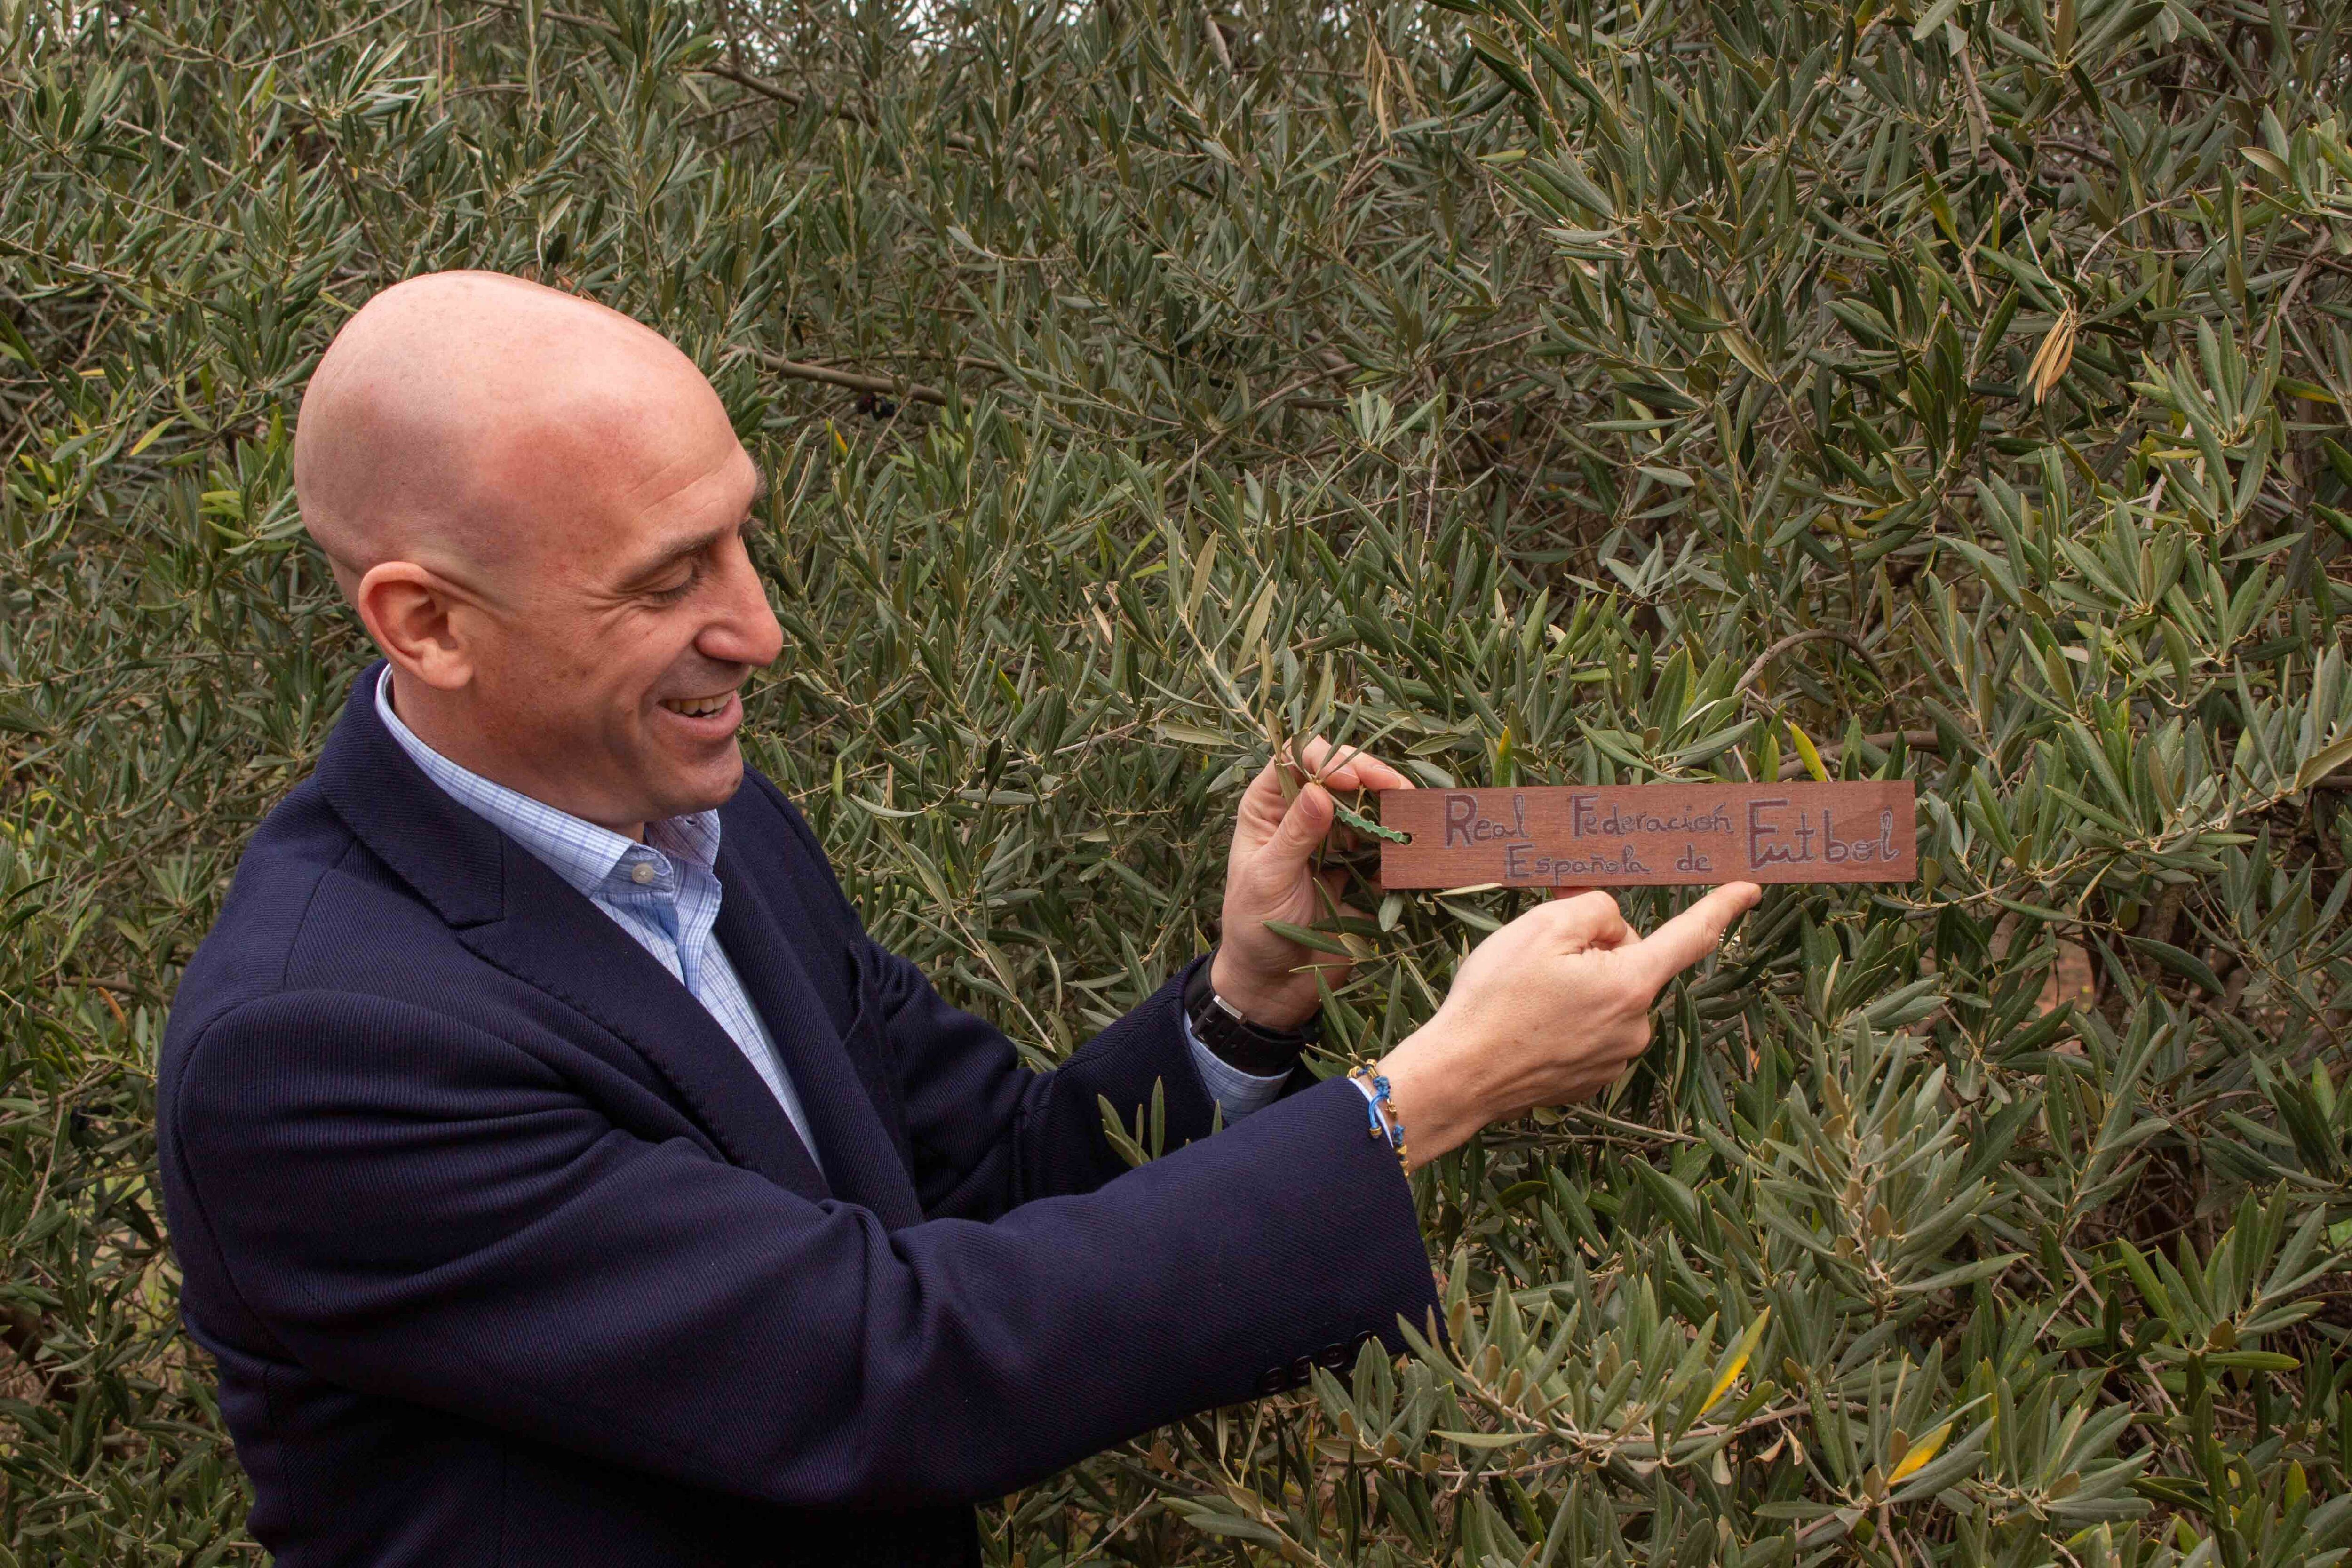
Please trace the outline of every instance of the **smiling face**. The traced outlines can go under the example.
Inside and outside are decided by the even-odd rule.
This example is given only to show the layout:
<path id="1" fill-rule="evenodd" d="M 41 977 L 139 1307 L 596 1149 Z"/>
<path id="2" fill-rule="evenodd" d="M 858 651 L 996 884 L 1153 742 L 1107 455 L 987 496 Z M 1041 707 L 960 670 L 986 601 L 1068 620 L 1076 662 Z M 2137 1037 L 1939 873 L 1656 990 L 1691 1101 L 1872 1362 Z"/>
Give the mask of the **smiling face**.
<path id="1" fill-rule="evenodd" d="M 506 480 L 517 492 L 547 498 L 545 527 L 525 533 L 477 633 L 471 726 L 503 783 L 585 818 L 632 832 L 635 824 L 722 805 L 740 784 L 741 689 L 751 672 L 777 658 L 782 635 L 745 546 L 765 485 L 700 377 L 652 404 L 625 400 L 585 420 L 574 439 L 522 442 L 509 449 Z"/>
<path id="2" fill-rule="evenodd" d="M 775 659 L 782 639 L 745 545 L 765 486 L 709 384 L 687 357 L 649 330 L 603 307 L 513 279 L 462 273 L 429 275 L 386 289 L 346 324 L 307 389 L 296 438 L 296 481 L 305 521 L 393 668 L 394 710 L 428 745 L 467 768 L 570 814 L 636 836 L 646 822 L 721 805 L 740 784 L 741 689 L 751 671 Z"/>

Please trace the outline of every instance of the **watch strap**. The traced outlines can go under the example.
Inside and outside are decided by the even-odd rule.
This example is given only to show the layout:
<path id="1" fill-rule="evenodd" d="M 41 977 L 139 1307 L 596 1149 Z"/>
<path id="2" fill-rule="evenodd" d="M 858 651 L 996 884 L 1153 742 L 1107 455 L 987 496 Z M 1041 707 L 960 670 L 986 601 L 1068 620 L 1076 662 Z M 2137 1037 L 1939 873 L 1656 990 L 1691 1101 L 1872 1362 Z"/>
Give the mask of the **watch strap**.
<path id="1" fill-rule="evenodd" d="M 1293 1069 L 1302 1051 L 1319 1037 L 1319 1019 L 1310 1019 L 1305 1028 L 1279 1030 L 1249 1021 L 1233 1004 L 1216 994 L 1210 978 L 1214 952 L 1196 966 L 1187 984 L 1183 1003 L 1195 1037 L 1223 1062 L 1251 1076 L 1275 1077 Z"/>

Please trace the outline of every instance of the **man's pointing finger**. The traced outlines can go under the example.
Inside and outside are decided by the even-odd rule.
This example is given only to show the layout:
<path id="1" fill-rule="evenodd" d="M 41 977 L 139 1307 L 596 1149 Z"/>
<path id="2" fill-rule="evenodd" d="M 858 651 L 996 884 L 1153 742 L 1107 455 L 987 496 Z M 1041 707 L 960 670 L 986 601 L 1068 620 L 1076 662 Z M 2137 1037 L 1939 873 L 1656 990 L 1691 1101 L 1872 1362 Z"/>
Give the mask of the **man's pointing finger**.
<path id="1" fill-rule="evenodd" d="M 1731 882 L 1717 888 L 1641 942 L 1631 954 L 1654 992 L 1717 947 L 1731 922 L 1760 900 L 1761 888 L 1751 882 Z"/>

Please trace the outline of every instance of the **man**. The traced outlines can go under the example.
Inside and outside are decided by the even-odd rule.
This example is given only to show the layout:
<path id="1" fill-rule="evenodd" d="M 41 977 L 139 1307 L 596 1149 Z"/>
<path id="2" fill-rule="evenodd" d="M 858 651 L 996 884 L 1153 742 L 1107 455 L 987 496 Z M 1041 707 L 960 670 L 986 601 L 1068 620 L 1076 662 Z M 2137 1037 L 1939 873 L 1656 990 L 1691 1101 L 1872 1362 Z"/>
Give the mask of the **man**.
<path id="1" fill-rule="evenodd" d="M 388 289 L 345 325 L 305 393 L 295 457 L 301 514 L 385 660 L 363 673 L 316 771 L 259 829 L 175 1004 L 159 1078 L 163 1176 L 191 1331 L 218 1358 L 225 1411 L 257 1495 L 252 1528 L 283 1564 L 975 1563 L 971 1505 L 1176 1416 L 1293 1384 L 1434 1305 L 1405 1174 L 1358 1085 L 1295 1068 L 1299 1029 L 1316 1011 L 1315 959 L 1263 923 L 1311 917 L 1332 797 L 1310 784 L 1286 807 L 1272 765 L 1245 792 L 1229 866 L 1223 942 L 1048 1075 L 1023 1070 L 1009 1042 L 866 938 L 802 816 L 738 752 L 741 682 L 779 655 L 781 634 L 744 548 L 761 484 L 708 383 L 658 335 L 603 308 L 511 279 L 446 273 Z M 1645 941 L 1599 895 L 1539 908 L 1482 944 L 1435 1017 L 1381 1063 L 1416 1163 L 1456 1146 L 1486 1120 L 1597 1089 L 1645 1044 L 1654 993 L 1713 944 L 1756 889 L 1722 889 Z M 1170 1153 L 1129 1173 L 1103 1139 L 1097 1097 L 1129 1110 L 1164 1090 Z M 1402 784 L 1387 765 L 1310 745 L 1304 760 L 1340 790 Z"/>

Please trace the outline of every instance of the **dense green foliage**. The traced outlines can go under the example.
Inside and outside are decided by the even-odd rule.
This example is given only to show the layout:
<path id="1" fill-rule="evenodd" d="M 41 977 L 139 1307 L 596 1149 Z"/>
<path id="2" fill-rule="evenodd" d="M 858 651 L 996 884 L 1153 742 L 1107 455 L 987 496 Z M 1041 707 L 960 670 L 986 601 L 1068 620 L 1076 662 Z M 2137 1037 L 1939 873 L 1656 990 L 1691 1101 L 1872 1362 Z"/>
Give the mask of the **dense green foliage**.
<path id="1" fill-rule="evenodd" d="M 1210 937 L 1235 792 L 1275 739 L 1320 731 L 1373 743 L 1438 782 L 1908 774 L 1924 796 L 1917 886 L 1773 891 L 1712 971 L 1668 993 L 1653 1052 L 1606 1102 L 1496 1130 L 1417 1182 L 1454 1315 L 1454 1358 L 1376 1363 L 1298 1396 L 1187 1421 L 1013 1499 L 988 1518 L 992 1562 L 2324 1563 L 2352 1545 L 2352 1095 L 2345 1056 L 2352 698 L 2338 635 L 2352 510 L 2352 191 L 2344 0 L 1479 0 L 1485 10 L 1148 0 L 850 6 L 458 0 L 0 0 L 0 1561 L 121 1564 L 247 1560 L 241 1485 L 198 1353 L 178 1334 L 152 1173 L 152 1059 L 178 969 L 215 913 L 245 834 L 313 758 L 365 647 L 298 530 L 287 457 L 302 378 L 335 327 L 378 286 L 421 268 L 488 265 L 580 289 L 660 326 L 701 360 L 776 482 L 761 552 L 790 641 L 751 700 L 754 758 L 808 805 L 877 933 L 1047 1060 L 1132 1003 Z M 1327 1009 L 1336 1068 L 1425 1019 L 1465 946 L 1525 902 L 1494 892 L 1362 899 L 1358 979 Z M 2061 952 L 2088 956 L 2088 991 L 2053 1003 Z"/>

